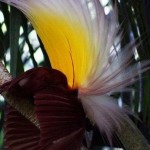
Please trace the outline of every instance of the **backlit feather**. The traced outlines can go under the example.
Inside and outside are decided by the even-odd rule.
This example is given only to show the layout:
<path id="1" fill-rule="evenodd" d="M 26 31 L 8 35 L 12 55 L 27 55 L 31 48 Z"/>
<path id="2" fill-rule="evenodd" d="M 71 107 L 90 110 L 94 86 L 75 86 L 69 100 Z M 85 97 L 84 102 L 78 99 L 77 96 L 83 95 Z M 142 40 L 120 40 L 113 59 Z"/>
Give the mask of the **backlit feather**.
<path id="1" fill-rule="evenodd" d="M 89 1 L 85 0 L 48 0 L 40 0 L 36 1 L 32 0 L 27 1 L 19 0 L 8 0 L 9 3 L 15 6 L 24 12 L 31 22 L 38 33 L 45 47 L 50 59 L 53 68 L 57 69 L 63 72 L 67 77 L 69 85 L 74 88 L 78 88 L 82 86 L 87 83 L 92 74 L 92 78 L 97 78 L 101 72 L 103 68 L 107 63 L 110 49 L 115 39 L 117 30 L 116 27 L 116 15 L 109 23 L 106 19 L 103 9 L 98 0 Z M 91 5 L 93 9 L 91 11 L 88 6 Z"/>
<path id="2" fill-rule="evenodd" d="M 129 67 L 133 54 L 134 44 L 127 45 L 123 50 L 119 49 L 116 53 L 116 46 L 114 46 L 117 39 L 120 39 L 120 34 L 118 34 L 119 27 L 117 19 L 117 15 L 115 7 L 111 12 L 109 17 L 104 14 L 104 10 L 99 0 L 6 0 L 8 1 L 1 0 L 2 2 L 6 2 L 18 8 L 28 17 L 41 39 L 44 45 L 50 59 L 53 68 L 62 72 L 67 78 L 68 83 L 71 89 L 78 89 L 78 97 L 82 104 L 85 112 L 88 118 L 99 127 L 100 131 L 104 132 L 109 139 L 112 131 L 118 128 L 122 120 L 126 118 L 122 109 L 117 106 L 112 98 L 105 95 L 110 92 L 122 90 L 128 85 L 136 81 L 135 76 L 149 68 L 147 68 L 140 70 L 149 64 L 149 62 L 144 62 L 140 64 L 141 68 L 136 65 Z M 78 132 L 80 133 L 80 128 L 78 128 Z"/>

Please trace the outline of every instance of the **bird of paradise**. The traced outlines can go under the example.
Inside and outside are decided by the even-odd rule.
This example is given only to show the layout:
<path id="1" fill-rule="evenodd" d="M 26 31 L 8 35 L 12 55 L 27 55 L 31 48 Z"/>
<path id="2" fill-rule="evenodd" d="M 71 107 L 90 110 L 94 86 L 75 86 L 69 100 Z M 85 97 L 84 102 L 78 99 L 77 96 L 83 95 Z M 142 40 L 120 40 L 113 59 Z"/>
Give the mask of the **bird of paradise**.
<path id="1" fill-rule="evenodd" d="M 35 114 L 39 123 L 39 128 L 36 127 L 11 106 L 8 106 L 6 115 L 5 130 L 6 148 L 9 150 L 19 150 L 23 149 L 33 150 L 37 149 L 42 150 L 71 150 L 80 148 L 86 128 L 86 119 L 87 117 L 92 124 L 97 126 L 101 133 L 105 134 L 110 141 L 110 139 L 113 131 L 119 128 L 122 120 L 126 119 L 124 110 L 118 107 L 113 98 L 108 93 L 121 91 L 127 89 L 125 88 L 136 80 L 136 76 L 139 72 L 137 65 L 129 66 L 134 52 L 133 49 L 133 45 L 130 44 L 116 54 L 116 48 L 114 45 L 116 39 L 120 37 L 116 10 L 112 10 L 110 19 L 108 19 L 104 12 L 103 8 L 98 0 L 0 0 L 1 1 L 14 6 L 23 12 L 30 21 L 37 32 L 43 43 L 50 60 L 53 69 L 40 67 L 38 68 L 29 70 L 10 82 L 4 85 L 2 90 L 20 97 L 27 97 L 34 106 Z M 146 66 L 147 62 L 141 64 L 142 68 Z M 145 69 L 139 71 L 141 72 Z"/>

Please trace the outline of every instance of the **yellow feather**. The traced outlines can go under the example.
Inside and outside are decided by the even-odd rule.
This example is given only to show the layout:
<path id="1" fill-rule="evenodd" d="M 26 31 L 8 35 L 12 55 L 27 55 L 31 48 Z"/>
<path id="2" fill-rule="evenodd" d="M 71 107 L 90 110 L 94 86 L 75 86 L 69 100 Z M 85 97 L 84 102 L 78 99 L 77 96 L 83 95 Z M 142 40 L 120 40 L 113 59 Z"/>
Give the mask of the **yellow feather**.
<path id="1" fill-rule="evenodd" d="M 66 75 L 68 80 L 68 84 L 73 88 L 76 88 L 80 86 L 88 76 L 88 71 L 92 66 L 91 54 L 94 58 L 93 53 L 89 53 L 91 52 L 90 47 L 89 34 L 86 27 L 82 24 L 76 18 L 72 18 L 72 20 L 67 18 L 69 16 L 65 16 L 41 9 L 35 8 L 36 9 L 32 9 L 31 16 L 29 16 L 29 18 L 33 24 L 33 25 L 41 39 L 45 47 L 51 62 L 53 68 L 57 69 L 61 71 Z M 37 11 L 38 9 L 38 13 L 37 15 Z M 34 16 L 34 18 L 31 17 Z"/>

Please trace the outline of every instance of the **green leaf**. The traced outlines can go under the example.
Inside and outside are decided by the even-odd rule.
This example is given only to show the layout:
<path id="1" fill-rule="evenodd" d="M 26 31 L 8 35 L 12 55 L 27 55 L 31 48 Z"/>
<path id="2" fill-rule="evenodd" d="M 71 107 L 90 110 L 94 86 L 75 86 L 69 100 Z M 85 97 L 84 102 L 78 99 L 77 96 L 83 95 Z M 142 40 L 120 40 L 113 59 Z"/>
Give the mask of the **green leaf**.
<path id="1" fill-rule="evenodd" d="M 13 77 L 16 77 L 17 73 L 17 68 L 18 54 L 18 50 L 19 34 L 20 28 L 21 18 L 21 14 L 16 8 L 12 7 L 11 7 L 10 12 L 10 57 L 11 55 L 10 64 L 10 71 Z"/>

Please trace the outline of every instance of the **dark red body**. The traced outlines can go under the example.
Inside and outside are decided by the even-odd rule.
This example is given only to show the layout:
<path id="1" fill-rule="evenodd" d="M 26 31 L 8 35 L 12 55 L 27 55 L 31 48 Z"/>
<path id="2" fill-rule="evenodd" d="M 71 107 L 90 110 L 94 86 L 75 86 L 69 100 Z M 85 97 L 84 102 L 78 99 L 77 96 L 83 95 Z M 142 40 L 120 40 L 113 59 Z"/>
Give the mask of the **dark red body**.
<path id="1" fill-rule="evenodd" d="M 84 132 L 85 125 L 85 118 L 83 109 L 77 97 L 77 90 L 73 90 L 68 87 L 67 80 L 64 74 L 59 71 L 52 69 L 42 68 L 38 68 L 32 69 L 24 73 L 17 78 L 6 84 L 1 87 L 1 92 L 6 90 L 10 94 L 15 96 L 27 98 L 34 106 L 36 116 L 40 125 L 40 129 L 39 129 L 17 111 L 9 105 L 7 106 L 5 126 L 5 146 L 7 150 L 76 150 L 80 148 Z"/>

